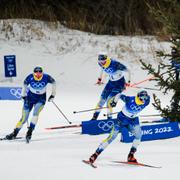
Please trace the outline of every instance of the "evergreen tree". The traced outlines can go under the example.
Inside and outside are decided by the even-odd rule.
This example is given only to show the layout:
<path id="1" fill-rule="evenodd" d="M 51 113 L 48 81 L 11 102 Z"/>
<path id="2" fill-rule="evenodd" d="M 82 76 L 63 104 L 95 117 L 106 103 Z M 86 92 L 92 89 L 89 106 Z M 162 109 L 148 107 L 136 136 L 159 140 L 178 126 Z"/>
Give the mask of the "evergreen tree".
<path id="1" fill-rule="evenodd" d="M 167 3 L 167 6 L 169 6 L 170 11 L 165 10 L 167 9 L 157 8 L 151 7 L 149 6 L 151 12 L 158 21 L 163 24 L 164 28 L 164 32 L 163 33 L 167 35 L 170 35 L 171 38 L 169 40 L 171 44 L 171 54 L 167 54 L 161 51 L 156 52 L 159 57 L 164 58 L 162 59 L 168 58 L 168 59 L 170 63 L 161 62 L 156 69 L 151 64 L 147 64 L 141 60 L 140 61 L 142 65 L 142 69 L 147 70 L 148 70 L 148 74 L 152 74 L 155 78 L 154 80 L 158 83 L 157 84 L 163 92 L 164 94 L 168 94 L 169 91 L 173 92 L 173 94 L 172 98 L 170 102 L 166 107 L 162 107 L 161 101 L 154 93 L 153 95 L 154 99 L 154 103 L 153 104 L 155 108 L 161 112 L 161 115 L 171 121 L 179 121 L 180 123 L 180 76 L 179 78 L 180 68 L 180 28 L 178 24 L 179 19 L 178 18 L 173 16 L 173 11 L 179 11 L 180 13 L 180 3 L 176 0 L 164 0 L 164 3 Z"/>

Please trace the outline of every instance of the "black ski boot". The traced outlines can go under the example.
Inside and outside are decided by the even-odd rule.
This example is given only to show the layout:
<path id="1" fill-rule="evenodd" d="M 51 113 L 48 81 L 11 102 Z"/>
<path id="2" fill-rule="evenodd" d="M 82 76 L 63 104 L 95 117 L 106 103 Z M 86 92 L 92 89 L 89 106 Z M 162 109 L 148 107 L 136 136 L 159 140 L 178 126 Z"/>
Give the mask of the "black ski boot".
<path id="1" fill-rule="evenodd" d="M 97 120 L 99 113 L 96 113 L 96 111 L 93 115 L 92 119 L 90 120 L 94 121 L 92 120 Z"/>
<path id="2" fill-rule="evenodd" d="M 92 154 L 90 158 L 89 157 L 89 162 L 93 164 L 94 162 L 97 158 L 99 154 L 100 153 L 95 152 L 97 153 Z"/>
<path id="3" fill-rule="evenodd" d="M 30 127 L 29 127 L 27 132 L 26 135 L 26 141 L 28 144 L 31 139 L 33 129 Z"/>
<path id="4" fill-rule="evenodd" d="M 137 163 L 137 161 L 135 157 L 134 156 L 135 151 L 136 153 L 136 148 L 131 148 L 130 152 L 129 152 L 127 160 L 129 161 L 127 162 L 132 162 Z"/>
<path id="5" fill-rule="evenodd" d="M 10 140 L 11 140 L 15 139 L 19 131 L 18 129 L 13 129 L 15 130 L 11 133 L 7 135 L 6 135 L 5 139 Z"/>

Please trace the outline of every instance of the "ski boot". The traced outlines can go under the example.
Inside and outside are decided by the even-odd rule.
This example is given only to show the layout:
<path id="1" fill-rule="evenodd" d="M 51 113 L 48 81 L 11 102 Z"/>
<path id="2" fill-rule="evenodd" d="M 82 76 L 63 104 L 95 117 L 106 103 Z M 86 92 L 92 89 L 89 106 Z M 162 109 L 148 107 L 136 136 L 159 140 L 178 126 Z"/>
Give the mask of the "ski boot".
<path id="1" fill-rule="evenodd" d="M 132 162 L 137 163 L 137 161 L 135 157 L 134 156 L 135 151 L 136 153 L 136 148 L 131 148 L 130 152 L 129 152 L 127 160 L 128 162 Z"/>
<path id="2" fill-rule="evenodd" d="M 11 133 L 7 135 L 6 135 L 5 139 L 10 140 L 11 140 L 15 139 L 19 131 L 17 128 L 15 129 L 13 129 L 15 130 Z"/>
<path id="3" fill-rule="evenodd" d="M 92 165 L 94 162 L 97 158 L 99 154 L 100 153 L 95 152 L 97 153 L 92 154 L 89 159 L 89 161 Z"/>
<path id="4" fill-rule="evenodd" d="M 28 144 L 31 139 L 33 129 L 30 127 L 29 127 L 27 132 L 26 135 L 26 141 Z"/>
<path id="5" fill-rule="evenodd" d="M 94 121 L 92 120 L 97 120 L 98 116 L 99 113 L 94 113 L 92 119 L 90 120 Z"/>
<path id="6" fill-rule="evenodd" d="M 108 120 L 112 120 L 112 116 L 108 114 L 107 113 L 107 118 Z"/>

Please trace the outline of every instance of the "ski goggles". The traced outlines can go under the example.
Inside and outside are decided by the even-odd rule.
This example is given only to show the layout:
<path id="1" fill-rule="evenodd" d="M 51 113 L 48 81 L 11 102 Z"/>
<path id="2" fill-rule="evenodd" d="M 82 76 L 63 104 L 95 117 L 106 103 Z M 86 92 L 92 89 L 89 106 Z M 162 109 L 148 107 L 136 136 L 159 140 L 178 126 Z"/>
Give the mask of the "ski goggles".
<path id="1" fill-rule="evenodd" d="M 144 104 L 145 102 L 148 98 L 148 96 L 138 96 L 139 100 L 143 102 Z"/>

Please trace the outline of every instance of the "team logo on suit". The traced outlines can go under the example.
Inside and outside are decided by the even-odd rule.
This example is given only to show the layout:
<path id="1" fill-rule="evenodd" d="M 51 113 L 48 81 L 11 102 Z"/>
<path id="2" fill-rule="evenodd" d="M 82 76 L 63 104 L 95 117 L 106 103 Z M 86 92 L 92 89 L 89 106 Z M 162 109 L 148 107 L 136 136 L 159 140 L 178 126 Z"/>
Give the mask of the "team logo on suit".
<path id="1" fill-rule="evenodd" d="M 33 88 L 38 89 L 43 89 L 41 88 L 45 87 L 45 82 L 32 82 L 31 85 Z"/>

